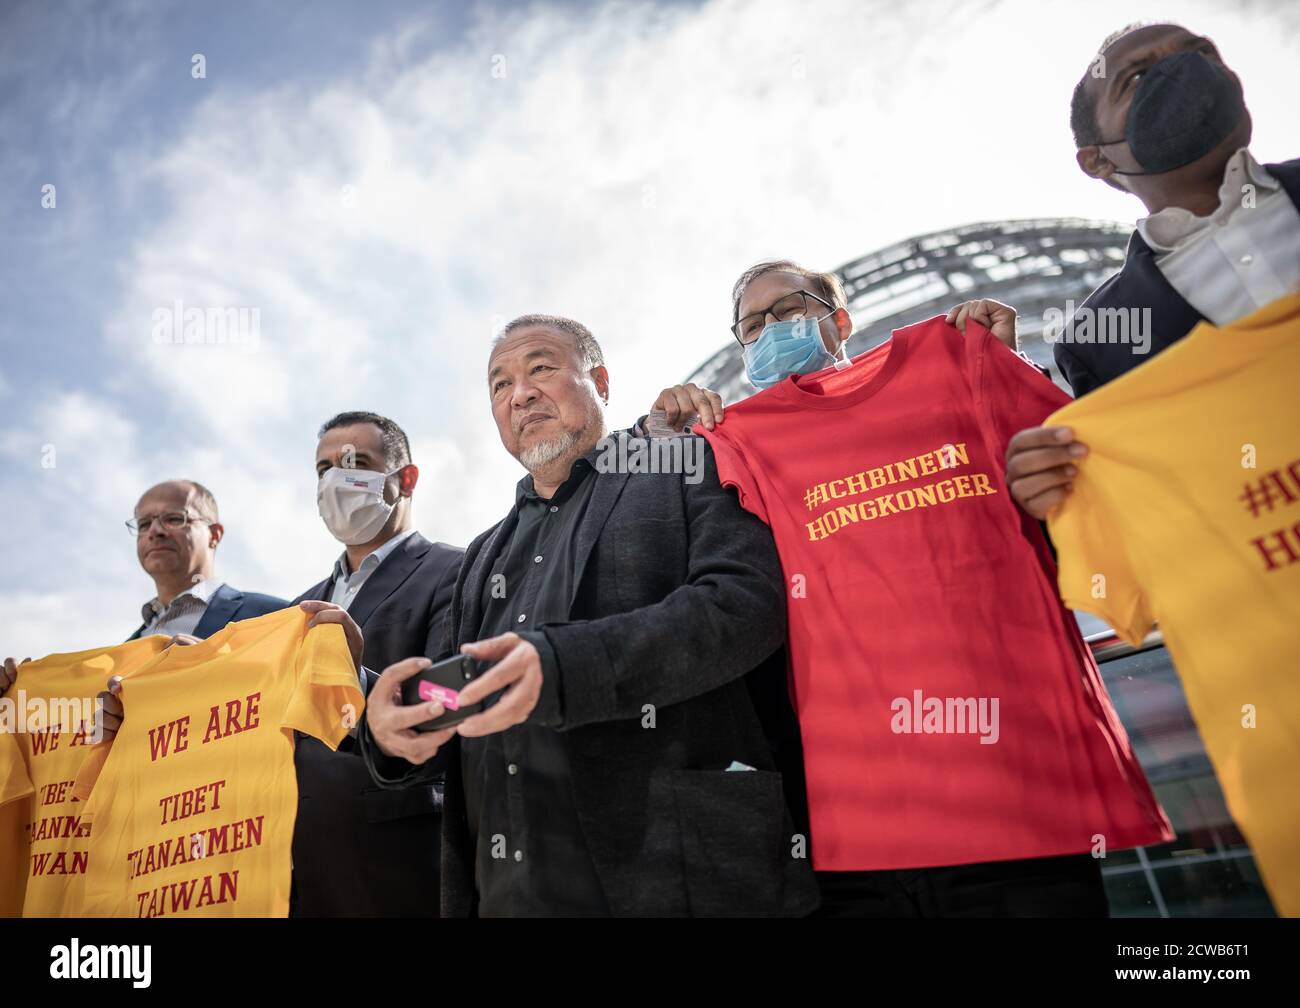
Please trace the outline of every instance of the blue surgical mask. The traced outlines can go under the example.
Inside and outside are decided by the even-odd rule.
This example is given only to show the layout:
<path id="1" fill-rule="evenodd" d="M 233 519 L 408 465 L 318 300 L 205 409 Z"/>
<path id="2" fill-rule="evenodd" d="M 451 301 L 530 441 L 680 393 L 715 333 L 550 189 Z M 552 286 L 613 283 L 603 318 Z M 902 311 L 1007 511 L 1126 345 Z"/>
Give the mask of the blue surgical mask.
<path id="1" fill-rule="evenodd" d="M 775 385 L 792 375 L 810 374 L 835 364 L 837 359 L 825 349 L 817 319 L 795 319 L 770 323 L 763 330 L 757 340 L 744 347 L 743 356 L 749 381 L 761 390 Z"/>

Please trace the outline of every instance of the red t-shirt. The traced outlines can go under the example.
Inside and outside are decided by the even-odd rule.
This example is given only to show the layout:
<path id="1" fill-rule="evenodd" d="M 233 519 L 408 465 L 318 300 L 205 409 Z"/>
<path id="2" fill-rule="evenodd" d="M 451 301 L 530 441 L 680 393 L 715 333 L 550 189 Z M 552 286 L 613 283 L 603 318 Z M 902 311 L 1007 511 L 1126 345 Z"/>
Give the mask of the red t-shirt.
<path id="1" fill-rule="evenodd" d="M 707 432 L 723 483 L 737 488 L 742 505 L 771 525 L 787 581 L 792 685 L 803 736 L 815 869 L 862 870 L 926 867 L 1128 848 L 1174 838 L 1167 819 L 1149 788 L 1074 620 L 1056 595 L 1054 566 L 1039 526 L 1015 506 L 1004 480 L 1004 448 L 1013 433 L 1039 423 L 1069 398 L 974 322 L 965 336 L 939 317 L 896 331 L 889 342 L 856 358 L 850 367 L 790 378 L 726 410 L 724 423 Z"/>

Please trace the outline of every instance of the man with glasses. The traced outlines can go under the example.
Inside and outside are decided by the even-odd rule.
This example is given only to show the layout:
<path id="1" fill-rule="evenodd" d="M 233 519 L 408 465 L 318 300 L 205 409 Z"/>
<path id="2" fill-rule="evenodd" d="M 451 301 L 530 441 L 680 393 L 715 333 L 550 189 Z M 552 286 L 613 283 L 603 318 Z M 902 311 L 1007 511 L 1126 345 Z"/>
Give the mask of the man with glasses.
<path id="1" fill-rule="evenodd" d="M 733 331 L 756 394 L 726 410 L 684 388 L 666 391 L 660 406 L 699 411 L 722 486 L 734 487 L 742 506 L 771 527 L 788 585 L 789 679 L 802 738 L 812 859 L 827 917 L 1103 916 L 1108 912 L 1098 858 L 1173 837 L 1167 820 L 1149 788 L 1076 625 L 1055 591 L 1055 571 L 1040 528 L 1012 504 L 1000 464 L 1009 437 L 1066 402 L 1064 393 L 998 342 L 1014 346 L 1015 312 L 993 301 L 968 302 L 939 317 L 896 330 L 887 343 L 849 359 L 843 348 L 853 328 L 838 278 L 779 261 L 748 269 L 733 286 Z"/>
<path id="2" fill-rule="evenodd" d="M 231 622 L 255 617 L 287 607 L 288 601 L 264 594 L 239 591 L 215 578 L 215 551 L 224 534 L 215 499 L 209 490 L 193 480 L 171 480 L 150 488 L 140 499 L 125 526 L 136 539 L 137 556 L 143 569 L 154 580 L 155 596 L 141 607 L 143 622 L 128 639 L 160 634 L 188 644 L 207 638 Z M 17 662 L 6 657 L 0 677 L 0 693 L 16 678 Z"/>
<path id="3" fill-rule="evenodd" d="M 823 368 L 848 366 L 847 345 L 853 329 L 843 285 L 835 273 L 811 271 L 789 260 L 773 260 L 757 263 L 738 279 L 733 290 L 733 324 L 730 331 L 741 348 L 749 381 L 760 390 L 776 384 L 793 374 L 810 374 Z M 664 389 L 636 430 L 654 436 L 671 435 L 696 422 L 710 430 L 723 418 L 724 406 L 720 394 L 688 382 Z M 990 299 L 976 299 L 952 307 L 945 320 L 964 332 L 968 318 L 976 320 L 1012 351 L 1017 351 L 1014 308 Z M 803 328 L 796 334 L 793 323 L 806 319 L 816 324 L 818 340 L 801 339 Z M 786 324 L 776 339 L 758 340 L 769 323 Z M 742 312 L 742 293 L 748 293 L 744 303 Z"/>
<path id="4" fill-rule="evenodd" d="M 287 601 L 267 595 L 242 592 L 218 580 L 214 574 L 216 549 L 224 534 L 213 495 L 204 486 L 188 479 L 161 483 L 144 493 L 126 527 L 136 536 L 137 554 L 141 565 L 154 581 L 157 595 L 142 607 L 143 622 L 130 639 L 153 634 L 204 639 L 233 621 L 251 618 L 287 607 Z"/>
<path id="5" fill-rule="evenodd" d="M 760 389 L 771 387 L 791 374 L 807 374 L 828 366 L 844 367 L 848 365 L 847 345 L 853 329 L 843 285 L 836 273 L 811 271 L 790 260 L 769 260 L 747 269 L 734 285 L 731 334 L 741 348 L 750 382 Z M 746 678 L 775 762 L 782 775 L 796 826 L 806 834 L 808 827 L 802 739 L 797 718 L 791 706 L 787 678 L 788 657 L 783 647 Z M 664 389 L 650 410 L 632 428 L 638 436 L 663 437 L 678 436 L 692 423 L 710 431 L 724 419 L 724 405 L 718 392 L 688 382 Z M 952 307 L 945 320 L 964 332 L 968 318 L 976 320 L 1012 351 L 1017 350 L 1015 309 L 991 299 L 977 299 Z M 816 324 L 817 341 L 805 340 L 803 350 L 798 350 L 794 324 L 804 319 Z M 759 338 L 770 322 L 787 331 L 760 346 Z"/>

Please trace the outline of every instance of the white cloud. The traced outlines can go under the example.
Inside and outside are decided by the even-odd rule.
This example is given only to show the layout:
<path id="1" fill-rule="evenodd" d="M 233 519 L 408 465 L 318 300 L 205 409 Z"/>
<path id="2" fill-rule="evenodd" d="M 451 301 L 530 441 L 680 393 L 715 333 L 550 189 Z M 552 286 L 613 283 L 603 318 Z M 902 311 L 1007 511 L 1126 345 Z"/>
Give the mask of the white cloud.
<path id="1" fill-rule="evenodd" d="M 123 607 L 123 601 L 149 589 L 149 581 L 136 566 L 134 544 L 123 523 L 149 479 L 143 461 L 150 447 L 140 442 L 135 424 L 112 405 L 78 392 L 55 394 L 31 416 L 7 432 L 0 450 L 7 469 L 26 473 L 8 486 L 2 548 L 8 575 L 0 599 L 4 630 L 2 649 L 13 657 L 39 657 L 48 652 L 76 650 L 125 637 L 137 624 L 139 606 L 152 592 Z"/>

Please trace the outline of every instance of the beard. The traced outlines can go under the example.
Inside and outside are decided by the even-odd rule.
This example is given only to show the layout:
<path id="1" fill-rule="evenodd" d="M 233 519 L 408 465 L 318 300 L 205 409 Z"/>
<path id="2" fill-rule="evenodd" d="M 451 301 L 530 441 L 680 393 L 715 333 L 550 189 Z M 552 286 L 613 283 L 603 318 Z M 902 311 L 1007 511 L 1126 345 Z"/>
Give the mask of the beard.
<path id="1" fill-rule="evenodd" d="M 520 462 L 530 473 L 543 468 L 560 459 L 570 452 L 580 440 L 580 432 L 566 431 L 558 436 L 549 440 L 541 441 L 522 449 L 517 457 Z"/>

